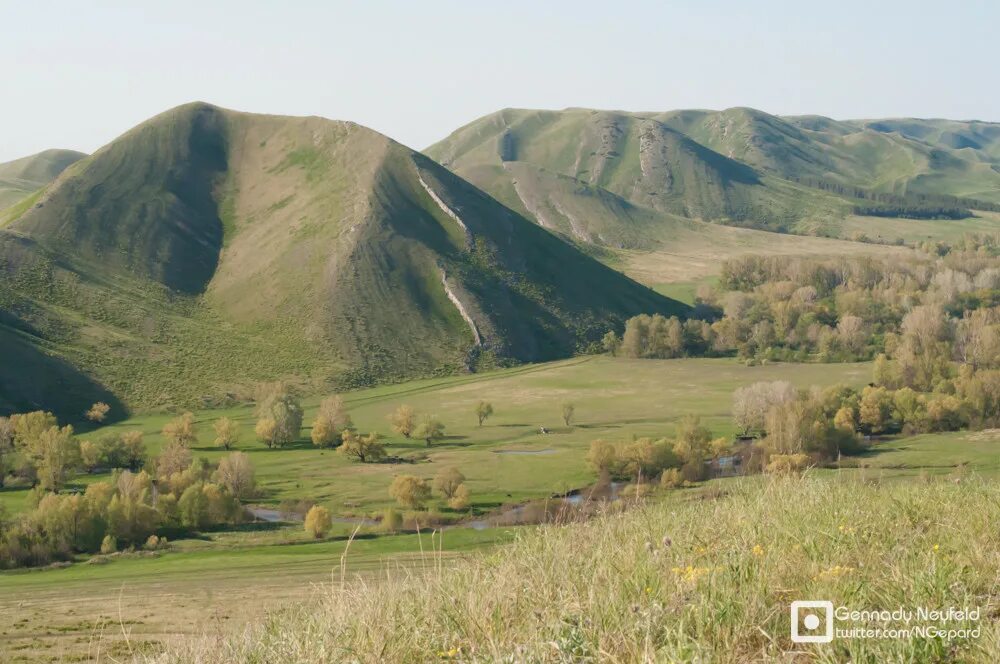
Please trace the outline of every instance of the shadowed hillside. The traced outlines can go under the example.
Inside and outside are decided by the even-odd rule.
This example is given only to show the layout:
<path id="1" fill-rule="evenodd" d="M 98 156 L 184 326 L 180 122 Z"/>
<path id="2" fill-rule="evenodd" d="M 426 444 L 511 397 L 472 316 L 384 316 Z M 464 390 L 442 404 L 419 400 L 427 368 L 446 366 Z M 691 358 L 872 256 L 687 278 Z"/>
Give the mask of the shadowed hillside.
<path id="1" fill-rule="evenodd" d="M 430 160 L 373 131 L 349 122 L 243 114 L 193 103 L 154 117 L 76 165 L 25 209 L 13 211 L 0 233 L 0 310 L 1 352 L 12 348 L 12 338 L 39 351 L 39 362 L 50 361 L 104 385 L 131 407 L 214 401 L 245 392 L 254 381 L 290 378 L 313 387 L 359 385 L 409 376 L 568 356 L 638 312 L 682 313 L 685 308 L 595 261 Z M 51 377 L 48 408 L 66 408 L 56 388 L 63 374 L 55 370 L 31 373 Z M 0 401 L 16 402 L 20 390 L 0 367 Z"/>

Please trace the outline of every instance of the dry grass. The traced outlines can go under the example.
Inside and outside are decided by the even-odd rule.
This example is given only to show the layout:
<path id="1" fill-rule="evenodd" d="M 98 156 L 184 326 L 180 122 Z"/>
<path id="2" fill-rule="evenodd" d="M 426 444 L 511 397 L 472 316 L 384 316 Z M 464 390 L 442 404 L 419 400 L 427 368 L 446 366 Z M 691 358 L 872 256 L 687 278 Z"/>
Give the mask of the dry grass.
<path id="1" fill-rule="evenodd" d="M 1000 486 L 979 480 L 878 484 L 835 478 L 827 480 L 742 480 L 709 494 L 684 491 L 671 494 L 666 500 L 588 522 L 540 528 L 482 558 L 422 575 L 402 575 L 375 582 L 333 583 L 324 597 L 275 616 L 236 636 L 202 639 L 156 659 L 160 662 L 411 662 L 449 660 L 475 662 L 667 662 L 821 661 L 907 662 L 996 661 L 1000 651 L 998 612 Z M 979 638 L 949 641 L 938 639 L 837 639 L 831 644 L 792 645 L 789 634 L 789 603 L 795 599 L 827 599 L 851 609 L 981 607 Z M 428 557 L 438 541 L 427 539 Z M 969 621 L 950 626 L 975 626 Z"/>
<path id="2" fill-rule="evenodd" d="M 775 233 L 692 221 L 673 230 L 670 238 L 664 240 L 662 248 L 654 251 L 617 251 L 621 270 L 640 283 L 656 284 L 680 281 L 690 281 L 719 274 L 722 260 L 748 255 L 815 256 L 826 257 L 844 255 L 849 256 L 868 255 L 885 257 L 913 251 L 903 247 L 870 244 L 810 236 Z"/>

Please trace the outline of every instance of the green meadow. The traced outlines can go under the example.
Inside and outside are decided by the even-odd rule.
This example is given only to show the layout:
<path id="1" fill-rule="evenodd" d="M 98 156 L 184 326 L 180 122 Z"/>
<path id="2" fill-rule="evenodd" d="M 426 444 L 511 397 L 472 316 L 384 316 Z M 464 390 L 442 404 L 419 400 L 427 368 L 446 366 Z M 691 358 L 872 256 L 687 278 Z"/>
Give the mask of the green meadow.
<path id="1" fill-rule="evenodd" d="M 731 359 L 630 360 L 592 356 L 479 374 L 408 382 L 343 394 L 357 428 L 384 434 L 390 455 L 409 460 L 401 463 L 359 464 L 331 450 L 314 449 L 303 430 L 303 440 L 282 449 L 268 449 L 254 439 L 252 406 L 196 412 L 199 440 L 194 454 L 216 460 L 225 453 L 212 445 L 211 423 L 220 416 L 234 417 L 242 427 L 238 449 L 248 453 L 256 468 L 260 495 L 250 503 L 275 507 L 285 500 L 316 500 L 341 519 L 323 541 L 310 540 L 299 523 L 250 523 L 175 540 L 167 551 L 94 556 L 65 567 L 0 573 L 0 614 L 17 610 L 18 622 L 0 631 L 0 651 L 29 662 L 61 657 L 154 653 L 181 637 L 221 634 L 310 596 L 320 602 L 326 585 L 342 580 L 407 578 L 457 563 L 476 549 L 493 549 L 533 527 L 471 529 L 460 524 L 442 531 L 387 535 L 371 525 L 355 526 L 351 518 L 373 515 L 392 503 L 387 491 L 394 474 L 407 473 L 431 479 L 442 467 L 459 467 L 472 491 L 472 514 L 495 513 L 501 506 L 538 500 L 592 484 L 596 478 L 583 459 L 591 440 L 670 435 L 680 416 L 697 413 L 717 436 L 734 433 L 729 414 L 733 389 L 757 381 L 788 380 L 798 387 L 843 383 L 857 387 L 869 382 L 871 364 L 771 364 L 751 367 Z M 869 452 L 852 460 L 853 467 L 812 471 L 819 478 L 876 481 L 995 476 L 1000 468 L 1000 431 L 933 434 L 876 441 Z M 437 415 L 446 425 L 446 438 L 430 447 L 391 433 L 385 416 L 403 402 L 419 413 Z M 173 414 L 146 414 L 84 434 L 85 439 L 128 429 L 142 429 L 150 453 L 155 455 L 163 441 L 160 431 Z M 754 480 L 720 479 L 696 489 L 654 497 L 654 502 L 680 500 Z M 24 508 L 25 489 L 0 491 L 0 500 L 11 513 Z M 493 403 L 496 413 L 479 428 L 472 408 L 481 399 Z M 568 427 L 560 420 L 562 403 L 573 402 L 576 415 Z M 320 399 L 304 399 L 307 426 Z M 77 480 L 81 484 L 108 478 L 97 473 Z M 142 599 L 156 594 L 155 604 Z"/>

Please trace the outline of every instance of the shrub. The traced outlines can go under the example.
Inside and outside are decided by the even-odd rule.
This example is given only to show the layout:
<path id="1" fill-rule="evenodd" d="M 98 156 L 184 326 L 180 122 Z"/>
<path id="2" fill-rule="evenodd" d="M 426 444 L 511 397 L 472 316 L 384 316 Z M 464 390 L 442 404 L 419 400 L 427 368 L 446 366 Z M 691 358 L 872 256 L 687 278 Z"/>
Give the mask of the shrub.
<path id="1" fill-rule="evenodd" d="M 324 507 L 318 505 L 314 505 L 307 514 L 304 521 L 304 528 L 307 533 L 314 538 L 322 538 L 328 533 L 332 525 L 332 520 L 329 511 Z"/>

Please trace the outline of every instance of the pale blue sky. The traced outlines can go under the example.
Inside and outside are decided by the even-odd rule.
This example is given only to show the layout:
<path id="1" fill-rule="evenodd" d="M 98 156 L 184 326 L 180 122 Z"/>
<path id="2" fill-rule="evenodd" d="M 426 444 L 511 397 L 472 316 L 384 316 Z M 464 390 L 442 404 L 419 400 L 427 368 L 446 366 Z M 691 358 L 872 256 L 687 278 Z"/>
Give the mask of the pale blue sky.
<path id="1" fill-rule="evenodd" d="M 932 3 L 872 0 L 815 3 L 759 0 L 736 2 L 705 0 L 629 2 L 481 1 L 236 2 L 175 0 L 171 2 L 57 2 L 0 0 L 0 162 L 54 146 L 92 151 L 145 118 L 196 98 L 239 110 L 348 119 L 373 127 L 415 148 L 422 148 L 475 118 L 504 107 L 560 108 L 572 106 L 642 110 L 751 106 L 779 114 L 817 113 L 838 118 L 910 116 L 1000 121 L 1000 51 L 996 45 L 1000 2 L 966 0 Z"/>

